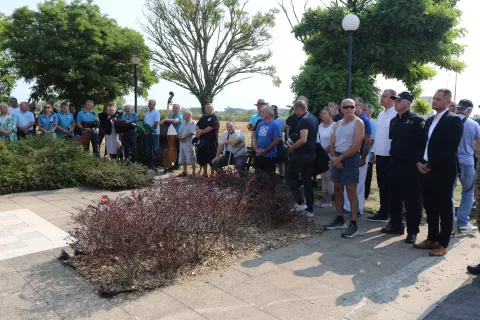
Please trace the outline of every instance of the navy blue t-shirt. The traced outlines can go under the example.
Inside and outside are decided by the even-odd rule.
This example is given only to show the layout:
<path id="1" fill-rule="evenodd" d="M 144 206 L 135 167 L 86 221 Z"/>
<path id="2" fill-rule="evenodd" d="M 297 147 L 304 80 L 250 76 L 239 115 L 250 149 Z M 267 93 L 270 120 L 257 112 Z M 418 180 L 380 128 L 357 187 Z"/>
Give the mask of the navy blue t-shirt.
<path id="1" fill-rule="evenodd" d="M 256 129 L 254 135 L 257 140 L 257 149 L 265 149 L 269 147 L 277 136 L 281 138 L 281 128 L 278 122 L 273 120 L 268 123 L 262 121 L 256 125 Z M 263 155 L 265 157 L 277 157 L 277 149 L 276 147 L 271 150 Z"/>
<path id="2" fill-rule="evenodd" d="M 294 154 L 299 154 L 314 153 L 316 152 L 316 143 L 318 131 L 319 124 L 317 118 L 309 112 L 306 112 L 301 118 L 300 116 L 298 123 L 296 127 L 296 132 L 300 137 L 300 130 L 308 130 L 307 140 L 306 143 L 299 148 L 294 151 Z"/>

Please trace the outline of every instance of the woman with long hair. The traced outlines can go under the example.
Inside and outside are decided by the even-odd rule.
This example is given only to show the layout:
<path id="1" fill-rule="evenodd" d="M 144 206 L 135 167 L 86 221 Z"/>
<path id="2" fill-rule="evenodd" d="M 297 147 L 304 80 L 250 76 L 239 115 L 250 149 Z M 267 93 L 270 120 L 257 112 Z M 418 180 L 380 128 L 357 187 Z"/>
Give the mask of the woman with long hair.
<path id="1" fill-rule="evenodd" d="M 319 126 L 318 134 L 317 139 L 317 143 L 320 143 L 323 149 L 330 155 L 329 151 L 329 147 L 334 126 L 335 122 L 333 120 L 334 112 L 333 108 L 329 107 L 324 107 L 320 113 L 321 118 L 322 122 Z M 331 161 L 329 161 L 329 170 L 321 174 L 322 189 L 323 197 L 322 202 L 318 202 L 314 205 L 323 208 L 332 208 L 332 199 L 334 192 L 334 186 L 333 182 L 331 178 Z"/>

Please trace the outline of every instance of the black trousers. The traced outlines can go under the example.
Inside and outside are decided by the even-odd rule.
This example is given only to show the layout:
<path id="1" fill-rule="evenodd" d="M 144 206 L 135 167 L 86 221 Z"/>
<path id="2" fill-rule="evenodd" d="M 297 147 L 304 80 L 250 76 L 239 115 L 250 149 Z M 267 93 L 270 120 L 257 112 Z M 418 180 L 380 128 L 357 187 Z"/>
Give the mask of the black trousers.
<path id="1" fill-rule="evenodd" d="M 380 200 L 380 208 L 378 213 L 387 218 L 391 210 L 390 205 L 391 199 L 391 195 L 389 182 L 389 178 L 390 156 L 376 156 L 376 164 L 377 182 L 379 190 Z"/>
<path id="2" fill-rule="evenodd" d="M 254 167 L 256 171 L 263 171 L 263 172 L 275 174 L 276 166 L 276 157 L 268 157 L 258 156 L 254 158 Z"/>
<path id="3" fill-rule="evenodd" d="M 391 195 L 391 223 L 393 227 L 402 227 L 403 213 L 403 204 L 405 204 L 406 212 L 407 233 L 415 235 L 419 233 L 419 226 L 421 221 L 422 207 L 420 183 L 420 175 L 416 167 L 415 162 L 411 162 L 399 159 L 391 158 L 389 179 Z"/>
<path id="4" fill-rule="evenodd" d="M 432 170 L 431 172 L 423 176 L 422 195 L 423 193 L 423 203 L 427 214 L 428 232 L 428 239 L 434 242 L 438 242 L 445 248 L 448 246 L 453 226 L 453 201 L 452 201 L 454 185 L 456 177 L 455 170 L 450 173 L 438 168 L 436 172 Z"/>
<path id="5" fill-rule="evenodd" d="M 373 163 L 369 162 L 368 165 L 367 173 L 365 183 L 365 191 L 364 196 L 367 201 L 371 191 L 371 186 L 373 170 Z"/>
<path id="6" fill-rule="evenodd" d="M 312 183 L 312 179 L 316 154 L 294 154 L 291 156 L 289 165 L 286 174 L 286 180 L 288 185 L 297 204 L 304 204 L 304 197 L 301 190 L 302 183 L 304 188 L 307 211 L 313 212 L 314 195 Z M 302 180 L 298 179 L 301 174 Z"/>
<path id="7" fill-rule="evenodd" d="M 93 153 L 93 154 L 95 157 L 99 157 L 99 135 L 97 134 L 92 134 L 90 137 L 90 143 L 84 146 L 84 150 L 88 152 L 89 150 L 90 144 L 92 145 Z"/>

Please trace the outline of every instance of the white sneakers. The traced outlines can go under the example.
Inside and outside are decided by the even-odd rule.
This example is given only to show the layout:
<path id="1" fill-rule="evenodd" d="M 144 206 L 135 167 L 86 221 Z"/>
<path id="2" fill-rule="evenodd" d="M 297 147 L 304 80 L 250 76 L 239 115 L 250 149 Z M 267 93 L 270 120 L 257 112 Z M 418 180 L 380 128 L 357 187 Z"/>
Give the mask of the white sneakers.
<path id="1" fill-rule="evenodd" d="M 314 204 L 314 206 L 322 208 L 331 208 L 333 207 L 332 203 L 324 203 L 318 202 Z"/>
<path id="2" fill-rule="evenodd" d="M 478 227 L 471 225 L 473 224 L 468 223 L 466 226 L 460 227 L 459 228 L 460 233 L 464 234 L 467 233 L 476 233 L 478 231 Z"/>
<path id="3" fill-rule="evenodd" d="M 307 209 L 307 205 L 304 203 L 300 205 L 299 204 L 295 204 L 294 208 L 290 211 L 294 212 L 298 212 L 303 211 Z"/>

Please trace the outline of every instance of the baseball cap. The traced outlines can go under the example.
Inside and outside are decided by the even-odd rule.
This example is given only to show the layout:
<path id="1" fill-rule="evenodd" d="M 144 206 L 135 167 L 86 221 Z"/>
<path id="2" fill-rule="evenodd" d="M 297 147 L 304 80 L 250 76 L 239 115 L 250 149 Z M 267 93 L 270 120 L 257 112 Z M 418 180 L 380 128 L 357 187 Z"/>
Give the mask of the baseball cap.
<path id="1" fill-rule="evenodd" d="M 394 95 L 390 97 L 392 100 L 401 99 L 405 99 L 411 102 L 412 102 L 414 98 L 412 94 L 411 93 L 407 91 L 404 91 L 396 95 Z"/>
<path id="2" fill-rule="evenodd" d="M 463 99 L 458 102 L 457 108 L 462 109 L 473 108 L 473 104 L 471 100 L 465 99 Z"/>

